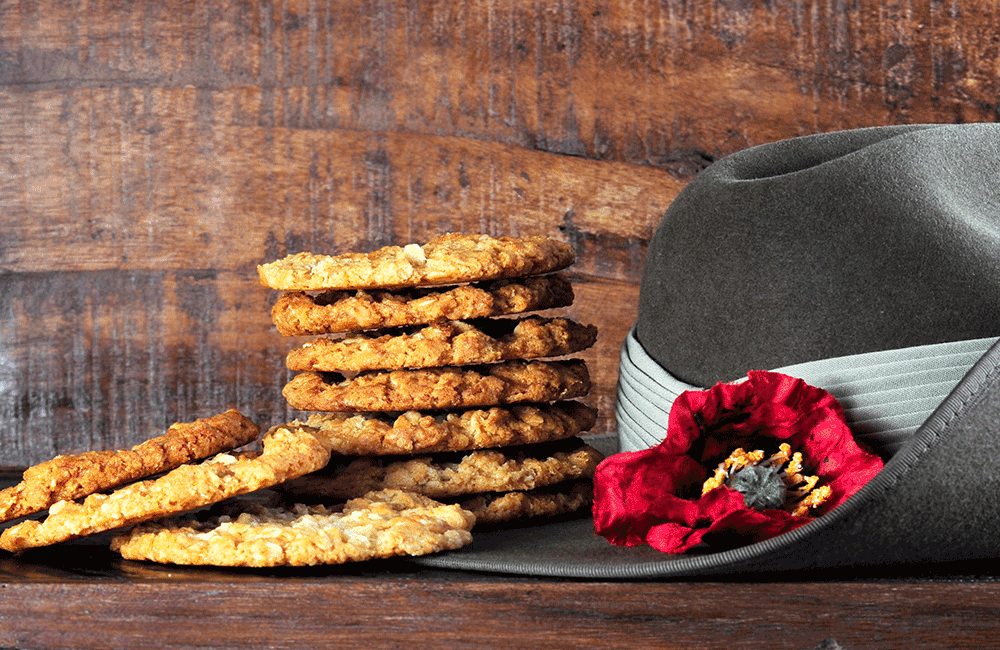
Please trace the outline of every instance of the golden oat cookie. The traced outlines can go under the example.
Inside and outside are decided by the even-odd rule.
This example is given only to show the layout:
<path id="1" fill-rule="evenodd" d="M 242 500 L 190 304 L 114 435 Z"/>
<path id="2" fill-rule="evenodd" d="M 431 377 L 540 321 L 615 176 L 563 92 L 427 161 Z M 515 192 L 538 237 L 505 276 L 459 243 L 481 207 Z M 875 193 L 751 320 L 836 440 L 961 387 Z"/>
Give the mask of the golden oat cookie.
<path id="1" fill-rule="evenodd" d="M 144 524 L 113 538 L 112 549 L 127 559 L 189 565 L 264 567 L 334 564 L 397 556 L 415 556 L 459 548 L 470 543 L 474 516 L 457 505 L 444 505 L 422 496 L 397 490 L 383 490 L 349 501 L 341 507 L 295 505 L 289 508 L 256 508 L 248 512 L 235 512 L 205 521 L 174 519 Z"/>
<path id="2" fill-rule="evenodd" d="M 546 318 L 530 316 L 521 318 L 480 319 L 472 321 L 451 321 L 413 328 L 357 334 L 341 338 L 318 338 L 288 353 L 285 363 L 290 370 L 353 371 L 485 364 L 509 360 L 568 355 L 588 348 L 596 342 L 597 328 L 591 325 L 583 325 L 566 318 Z"/>
<path id="3" fill-rule="evenodd" d="M 277 487 L 280 491 L 299 497 L 349 499 L 379 489 L 402 489 L 433 498 L 449 497 L 472 493 L 528 490 L 569 480 L 591 477 L 603 454 L 576 437 L 563 441 L 518 447 L 435 454 L 413 458 L 393 456 L 387 457 L 332 458 L 330 465 L 319 471 L 287 482 Z"/>
<path id="4" fill-rule="evenodd" d="M 283 394 L 293 408 L 309 411 L 395 411 L 481 407 L 522 402 L 547 402 L 581 397 L 589 392 L 591 382 L 586 363 L 581 359 L 558 361 L 515 361 L 478 366 L 453 366 L 408 370 L 366 371 L 348 379 L 338 373 L 303 372 L 294 377 L 283 389 Z"/>
<path id="5" fill-rule="evenodd" d="M 305 426 L 318 429 L 330 442 L 335 454 L 356 456 L 417 454 L 531 444 L 573 437 L 592 428 L 596 421 L 596 410 L 577 401 L 563 401 L 545 405 L 527 404 L 448 412 L 434 412 L 406 411 L 401 414 L 385 413 L 313 413 L 304 423 L 294 422 L 288 426 Z"/>
<path id="6" fill-rule="evenodd" d="M 513 280 L 503 280 L 436 289 L 414 288 L 391 291 L 384 290 L 328 291 L 315 295 L 302 292 L 285 293 L 280 296 L 271 310 L 272 320 L 279 332 L 286 336 L 313 335 L 426 324 L 449 320 L 464 320 L 564 307 L 573 303 L 574 295 L 571 283 L 561 273 Z"/>
<path id="7" fill-rule="evenodd" d="M 129 484 L 110 493 L 91 494 L 82 501 L 59 501 L 50 507 L 48 517 L 41 521 L 28 520 L 4 531 L 0 536 L 0 548 L 11 551 L 52 544 L 194 509 L 234 496 L 273 486 L 282 482 L 320 469 L 330 461 L 330 443 L 318 430 L 307 427 L 273 427 L 262 438 L 263 451 L 237 455 L 222 453 L 200 463 L 181 465 L 161 477 Z"/>
<path id="8" fill-rule="evenodd" d="M 175 423 L 163 434 L 125 450 L 92 451 L 71 455 L 63 455 L 26 469 L 20 483 L 0 492 L 0 521 L 8 521 L 44 510 L 59 501 L 77 499 L 174 468 L 191 461 L 202 459 L 222 451 L 236 448 L 256 440 L 260 432 L 258 426 L 233 408 L 222 414 L 185 423 Z"/>
<path id="9" fill-rule="evenodd" d="M 572 246 L 549 237 L 537 236 L 518 238 L 450 233 L 435 238 L 424 245 L 387 246 L 368 253 L 355 252 L 338 255 L 321 255 L 304 252 L 289 255 L 282 259 L 257 266 L 262 285 L 274 289 L 288 291 L 350 290 L 452 284 L 536 275 L 567 268 L 576 259 Z"/>
<path id="10" fill-rule="evenodd" d="M 581 511 L 590 507 L 593 501 L 593 488 L 590 480 L 581 480 L 530 491 L 515 491 L 503 493 L 484 493 L 460 498 L 456 501 L 462 508 L 475 514 L 478 525 L 501 524 L 517 520 L 540 517 L 551 517 Z"/>

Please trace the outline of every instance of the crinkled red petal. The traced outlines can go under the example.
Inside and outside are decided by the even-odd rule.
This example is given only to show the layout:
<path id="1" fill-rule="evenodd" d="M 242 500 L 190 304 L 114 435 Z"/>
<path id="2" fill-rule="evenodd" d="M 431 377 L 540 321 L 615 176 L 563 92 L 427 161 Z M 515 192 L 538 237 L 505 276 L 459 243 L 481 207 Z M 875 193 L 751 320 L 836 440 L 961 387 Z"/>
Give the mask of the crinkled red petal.
<path id="1" fill-rule="evenodd" d="M 752 371 L 745 382 L 717 385 L 708 390 L 683 392 L 675 401 L 668 419 L 668 431 L 662 443 L 648 450 L 611 456 L 600 464 L 595 475 L 595 530 L 615 544 L 634 545 L 646 543 L 666 552 L 680 553 L 710 538 L 713 546 L 761 541 L 796 528 L 811 520 L 778 510 L 758 511 L 744 506 L 741 494 L 723 486 L 700 496 L 700 486 L 713 468 L 737 448 L 774 450 L 777 442 L 788 442 L 794 451 L 802 452 L 806 472 L 820 477 L 820 485 L 829 485 L 833 493 L 820 511 L 827 512 L 854 494 L 882 468 L 881 458 L 858 447 L 846 423 L 840 403 L 830 394 L 799 379 L 776 373 Z"/>

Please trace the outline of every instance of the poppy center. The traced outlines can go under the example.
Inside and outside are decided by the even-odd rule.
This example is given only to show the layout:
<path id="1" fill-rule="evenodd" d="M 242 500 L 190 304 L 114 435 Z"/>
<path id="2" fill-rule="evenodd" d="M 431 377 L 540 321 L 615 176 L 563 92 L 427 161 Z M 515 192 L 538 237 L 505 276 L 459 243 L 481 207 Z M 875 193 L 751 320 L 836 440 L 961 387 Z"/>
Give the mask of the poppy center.
<path id="1" fill-rule="evenodd" d="M 727 481 L 727 485 L 743 495 L 745 506 L 759 510 L 776 509 L 783 508 L 787 491 L 786 484 L 780 475 L 778 470 L 771 466 L 750 465 L 734 473 Z"/>
<path id="2" fill-rule="evenodd" d="M 745 506 L 759 510 L 782 509 L 796 516 L 803 516 L 827 500 L 832 492 L 829 486 L 817 486 L 820 477 L 803 475 L 802 456 L 800 452 L 792 453 L 789 444 L 781 443 L 778 452 L 768 457 L 762 449 L 749 452 L 738 448 L 717 467 L 713 475 L 703 484 L 702 494 L 724 485 L 743 495 Z"/>

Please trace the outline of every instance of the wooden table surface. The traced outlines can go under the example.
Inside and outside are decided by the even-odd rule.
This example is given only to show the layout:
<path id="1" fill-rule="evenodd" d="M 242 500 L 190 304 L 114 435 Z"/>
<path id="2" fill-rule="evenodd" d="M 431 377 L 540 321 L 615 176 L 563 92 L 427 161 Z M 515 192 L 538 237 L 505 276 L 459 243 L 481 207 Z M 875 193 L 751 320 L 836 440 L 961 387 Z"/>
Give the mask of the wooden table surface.
<path id="1" fill-rule="evenodd" d="M 584 647 L 670 648 L 887 649 L 979 647 L 1000 632 L 1000 566 L 953 566 L 936 569 L 925 567 L 882 577 L 841 575 L 780 576 L 771 581 L 601 582 L 462 573 L 426 569 L 402 560 L 343 567 L 274 571 L 229 570 L 163 566 L 120 560 L 99 537 L 84 543 L 73 543 L 0 559 L 0 647 L 43 648 L 241 647 L 246 648 L 359 647 L 404 647 L 428 643 L 457 648 L 504 647 L 545 648 Z"/>
<path id="2" fill-rule="evenodd" d="M 436 569 L 405 557 L 335 566 L 263 569 L 180 566 L 125 560 L 109 549 L 112 531 L 60 544 L 27 550 L 16 555 L 0 551 L 0 648 L 36 649 L 49 648 L 216 648 L 407 647 L 429 643 L 454 648 L 547 648 L 592 647 L 654 648 L 891 649 L 977 647 L 1000 632 L 1000 561 L 797 573 L 674 580 L 611 580 L 567 579 Z M 17 483 L 18 473 L 0 470 L 0 488 Z"/>
<path id="3" fill-rule="evenodd" d="M 558 236 L 576 249 L 574 318 L 600 327 L 599 343 L 585 354 L 596 384 L 590 402 L 601 410 L 599 430 L 610 431 L 619 346 L 635 316 L 646 246 L 667 207 L 683 186 L 711 161 L 752 145 L 813 133 L 886 124 L 996 120 L 998 113 L 997 6 L 985 0 L 921 3 L 807 0 L 771 3 L 596 0 L 384 3 L 353 0 L 72 2 L 39 0 L 0 6 L 0 466 L 25 466 L 61 453 L 136 444 L 170 425 L 236 407 L 265 427 L 293 416 L 280 395 L 289 375 L 282 357 L 295 344 L 276 334 L 268 314 L 277 295 L 258 285 L 256 265 L 302 250 L 337 253 L 426 240 L 445 231 Z"/>

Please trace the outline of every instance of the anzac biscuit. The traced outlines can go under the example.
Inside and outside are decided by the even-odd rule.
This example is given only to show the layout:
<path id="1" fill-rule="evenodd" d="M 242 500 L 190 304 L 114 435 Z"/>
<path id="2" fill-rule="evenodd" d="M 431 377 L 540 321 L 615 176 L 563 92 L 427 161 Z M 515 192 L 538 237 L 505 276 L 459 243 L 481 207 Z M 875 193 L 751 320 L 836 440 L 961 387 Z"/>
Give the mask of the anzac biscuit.
<path id="1" fill-rule="evenodd" d="M 257 267 L 261 283 L 269 288 L 287 291 L 350 290 L 452 284 L 536 275 L 565 268 L 573 263 L 576 255 L 570 245 L 548 237 L 538 236 L 516 238 L 450 233 L 433 239 L 425 245 L 387 246 L 369 253 L 348 253 L 332 256 L 301 252 Z"/>
<path id="2" fill-rule="evenodd" d="M 93 451 L 72 455 L 63 455 L 25 470 L 22 482 L 0 492 L 0 521 L 7 521 L 44 510 L 60 500 L 74 500 L 180 466 L 185 463 L 206 458 L 217 453 L 244 445 L 256 439 L 260 433 L 258 426 L 234 409 L 221 414 L 189 423 L 175 423 L 165 433 L 126 450 Z"/>
<path id="3" fill-rule="evenodd" d="M 348 379 L 338 373 L 304 372 L 293 378 L 283 389 L 283 394 L 293 408 L 309 411 L 394 411 L 465 408 L 525 402 L 544 402 L 569 399 L 586 395 L 591 385 L 586 363 L 578 359 L 559 361 L 513 361 L 482 366 L 442 367 L 410 370 L 366 371 Z"/>
<path id="4" fill-rule="evenodd" d="M 287 336 L 313 335 L 425 324 L 449 320 L 464 320 L 564 307 L 573 303 L 574 295 L 571 283 L 559 273 L 520 279 L 481 283 L 438 289 L 405 289 L 394 291 L 329 291 L 314 295 L 301 292 L 285 293 L 280 296 L 271 311 L 272 320 L 280 334 Z"/>
<path id="5" fill-rule="evenodd" d="M 447 506 L 418 495 L 396 490 L 386 490 L 349 501 L 341 508 L 296 505 L 291 508 L 257 508 L 250 512 L 236 512 L 203 522 L 169 520 L 145 524 L 112 539 L 112 548 L 127 559 L 191 565 L 266 567 L 334 564 L 405 555 L 414 556 L 459 548 L 471 542 L 470 530 L 476 521 L 473 516 L 456 505 Z"/>
<path id="6" fill-rule="evenodd" d="M 350 371 L 381 369 L 416 368 L 493 363 L 508 360 L 567 355 L 586 349 L 596 342 L 597 327 L 589 325 L 582 325 L 566 318 L 544 318 L 532 316 L 516 319 L 482 319 L 471 321 L 451 321 L 395 331 L 380 331 L 370 335 L 361 333 L 339 339 L 318 338 L 288 353 L 285 364 L 291 370 Z"/>
<path id="7" fill-rule="evenodd" d="M 593 488 L 589 479 L 548 487 L 543 489 L 524 492 L 486 493 L 460 498 L 457 503 L 463 508 L 475 514 L 478 525 L 501 524 L 511 521 L 535 517 L 550 517 L 579 511 L 590 506 L 593 501 Z"/>
<path id="8" fill-rule="evenodd" d="M 295 422 L 288 426 L 305 426 L 319 429 L 330 442 L 335 454 L 356 456 L 418 454 L 447 451 L 458 451 L 544 442 L 572 437 L 590 429 L 596 423 L 596 410 L 578 402 L 567 401 L 544 405 L 528 404 L 429 414 L 417 411 L 408 411 L 399 415 L 384 413 L 353 414 L 349 413 L 316 413 L 308 417 L 305 424 Z"/>
<path id="9" fill-rule="evenodd" d="M 59 501 L 50 507 L 48 517 L 41 521 L 28 520 L 4 531 L 0 536 L 0 548 L 10 551 L 51 544 L 198 508 L 234 496 L 265 488 L 320 469 L 330 461 L 330 446 L 320 431 L 307 427 L 274 427 L 262 437 L 263 452 L 234 456 L 224 452 L 198 464 L 181 465 L 160 477 L 126 485 L 108 494 L 91 494 L 82 501 Z"/>
<path id="10" fill-rule="evenodd" d="M 411 491 L 432 498 L 448 497 L 472 493 L 529 490 L 563 481 L 593 476 L 596 465 L 604 458 L 601 453 L 578 438 L 513 448 L 502 448 L 430 455 L 413 458 L 403 457 L 362 457 L 351 460 L 334 458 L 323 470 L 286 482 L 277 488 L 283 492 L 302 497 L 342 499 L 353 498 L 371 491 L 390 488 Z"/>

